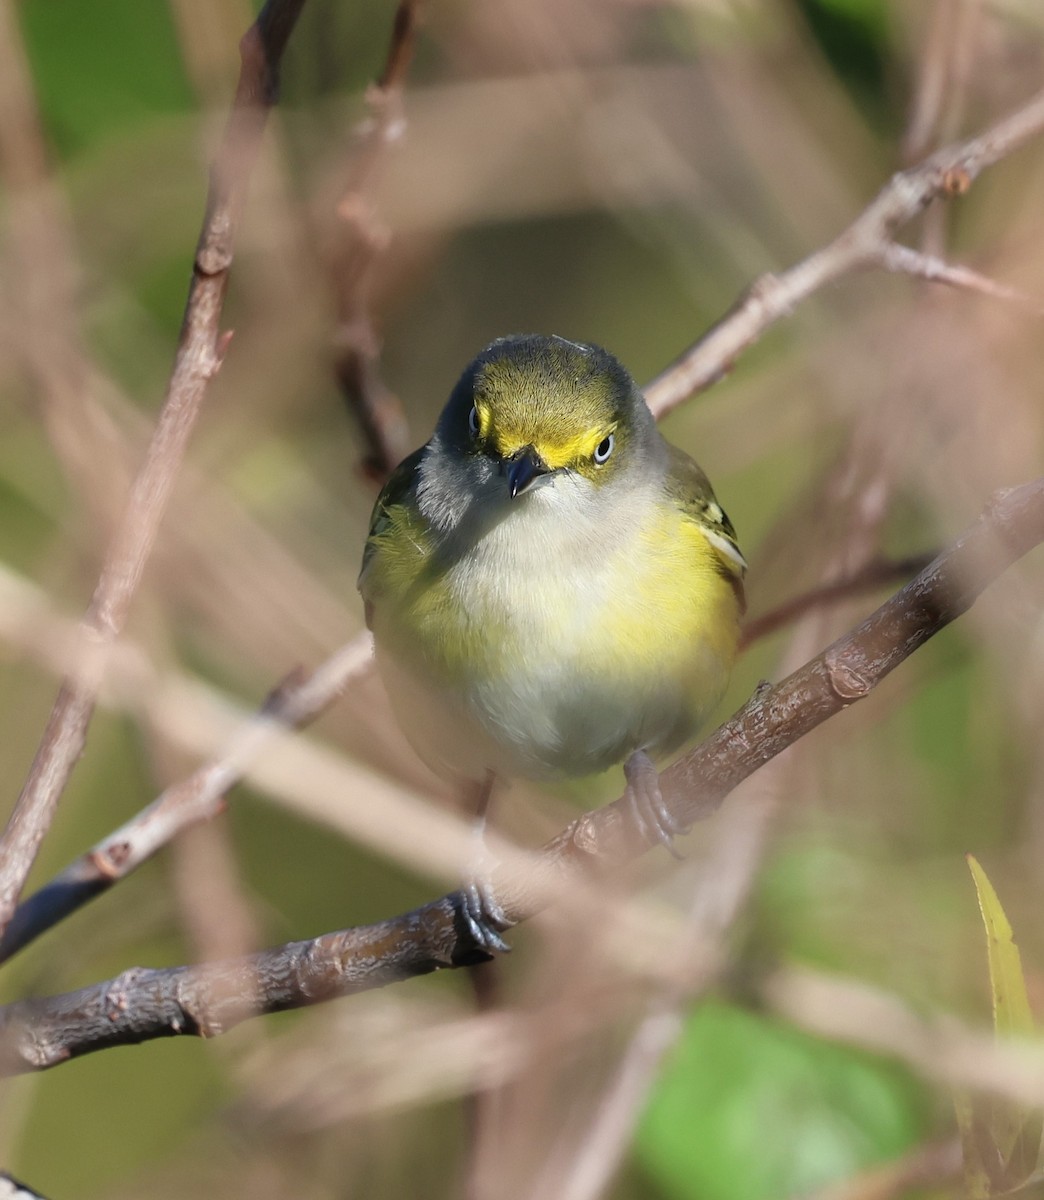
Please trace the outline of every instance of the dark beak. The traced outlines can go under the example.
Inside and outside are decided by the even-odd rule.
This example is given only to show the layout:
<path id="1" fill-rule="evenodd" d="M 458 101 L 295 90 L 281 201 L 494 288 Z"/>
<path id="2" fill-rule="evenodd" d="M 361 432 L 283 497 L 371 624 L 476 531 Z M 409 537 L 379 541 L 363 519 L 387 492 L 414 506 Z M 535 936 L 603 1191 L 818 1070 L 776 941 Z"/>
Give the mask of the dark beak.
<path id="1" fill-rule="evenodd" d="M 514 498 L 526 490 L 537 477 L 548 473 L 549 468 L 531 445 L 519 451 L 506 461 L 506 473 L 508 481 L 510 496 Z"/>

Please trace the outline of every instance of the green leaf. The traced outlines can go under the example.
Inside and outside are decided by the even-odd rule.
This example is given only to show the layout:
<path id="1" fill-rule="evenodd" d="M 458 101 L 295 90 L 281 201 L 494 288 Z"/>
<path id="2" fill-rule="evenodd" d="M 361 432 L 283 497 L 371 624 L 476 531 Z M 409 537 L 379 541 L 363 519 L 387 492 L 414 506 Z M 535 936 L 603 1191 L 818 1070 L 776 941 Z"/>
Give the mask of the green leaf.
<path id="1" fill-rule="evenodd" d="M 977 1200 L 1017 1186 L 1027 1179 L 1036 1166 L 1041 1143 L 1042 1115 L 1039 1110 L 1023 1108 L 1001 1098 L 976 1098 L 963 1093 L 954 1099 L 964 1156 L 965 1189 L 971 1200 Z M 1000 1037 L 1032 1037 L 1035 1027 L 1027 995 L 1020 955 L 1013 937 L 1013 931 L 997 895 L 984 869 L 972 855 L 966 856 L 974 881 L 987 939 L 987 951 L 995 1033 Z"/>

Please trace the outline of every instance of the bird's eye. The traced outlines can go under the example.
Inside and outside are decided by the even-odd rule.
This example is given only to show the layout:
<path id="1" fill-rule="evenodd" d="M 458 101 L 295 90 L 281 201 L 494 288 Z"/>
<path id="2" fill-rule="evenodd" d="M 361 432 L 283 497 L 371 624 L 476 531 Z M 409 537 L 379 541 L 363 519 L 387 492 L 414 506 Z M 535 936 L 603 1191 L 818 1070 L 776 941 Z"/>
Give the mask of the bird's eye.
<path id="1" fill-rule="evenodd" d="M 473 438 L 477 438 L 480 431 L 480 425 L 477 407 L 473 405 L 469 413 L 468 422 L 470 432 Z"/>
<path id="2" fill-rule="evenodd" d="M 600 466 L 604 464 L 612 454 L 615 444 L 614 434 L 610 433 L 601 441 L 595 449 L 593 455 L 593 460 L 595 464 Z"/>

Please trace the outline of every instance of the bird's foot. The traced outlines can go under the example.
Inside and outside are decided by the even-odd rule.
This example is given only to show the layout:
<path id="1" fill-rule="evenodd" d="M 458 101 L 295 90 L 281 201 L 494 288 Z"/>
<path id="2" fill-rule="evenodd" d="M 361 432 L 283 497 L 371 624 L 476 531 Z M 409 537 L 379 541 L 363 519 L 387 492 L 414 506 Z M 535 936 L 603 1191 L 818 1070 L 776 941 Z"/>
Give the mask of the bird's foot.
<path id="1" fill-rule="evenodd" d="M 491 878 L 492 860 L 486 848 L 480 825 L 476 830 L 478 849 L 476 865 L 461 889 L 461 914 L 469 935 L 480 949 L 490 954 L 510 952 L 511 947 L 500 934 L 514 924 L 508 917 L 494 894 Z"/>
<path id="2" fill-rule="evenodd" d="M 641 749 L 631 754 L 624 764 L 624 770 L 628 785 L 624 796 L 635 827 L 642 838 L 649 843 L 660 842 L 678 861 L 684 857 L 674 847 L 674 837 L 689 831 L 674 818 L 662 797 L 657 769 L 651 758 Z"/>
<path id="3" fill-rule="evenodd" d="M 510 953 L 511 947 L 501 935 L 501 931 L 511 928 L 513 923 L 508 920 L 504 911 L 488 889 L 486 881 L 473 878 L 461 888 L 461 913 L 469 935 L 478 948 L 489 954 Z"/>

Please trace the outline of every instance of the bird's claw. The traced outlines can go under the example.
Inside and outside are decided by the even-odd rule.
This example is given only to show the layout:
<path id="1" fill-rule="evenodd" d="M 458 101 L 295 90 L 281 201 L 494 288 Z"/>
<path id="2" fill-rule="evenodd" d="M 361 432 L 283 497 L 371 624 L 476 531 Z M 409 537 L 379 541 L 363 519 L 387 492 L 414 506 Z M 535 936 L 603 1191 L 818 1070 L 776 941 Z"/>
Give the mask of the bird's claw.
<path id="1" fill-rule="evenodd" d="M 673 844 L 675 836 L 688 832 L 687 828 L 676 820 L 663 799 L 658 776 L 654 763 L 644 751 L 636 751 L 625 761 L 624 770 L 627 781 L 626 802 L 635 827 L 642 838 L 649 844 L 658 842 L 676 859 L 680 861 L 684 858 Z"/>
<path id="2" fill-rule="evenodd" d="M 470 937 L 480 949 L 490 954 L 510 952 L 511 947 L 500 934 L 513 925 L 493 894 L 488 877 L 480 872 L 462 886 L 460 911 Z"/>

